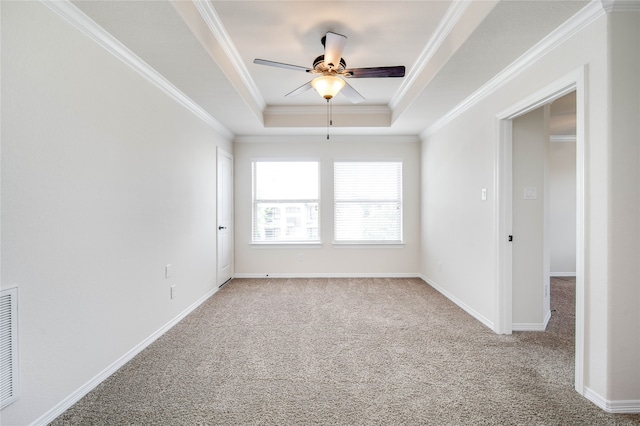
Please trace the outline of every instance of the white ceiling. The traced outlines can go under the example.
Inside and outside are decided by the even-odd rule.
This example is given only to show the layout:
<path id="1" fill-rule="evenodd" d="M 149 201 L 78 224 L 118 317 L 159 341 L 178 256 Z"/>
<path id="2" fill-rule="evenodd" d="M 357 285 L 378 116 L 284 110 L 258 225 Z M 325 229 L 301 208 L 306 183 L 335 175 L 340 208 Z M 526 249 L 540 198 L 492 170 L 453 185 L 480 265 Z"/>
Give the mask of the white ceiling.
<path id="1" fill-rule="evenodd" d="M 315 57 L 324 53 L 320 40 L 328 30 L 343 34 L 349 38 L 342 56 L 349 67 L 366 67 L 404 65 L 407 71 L 405 78 L 350 79 L 349 83 L 367 99 L 363 104 L 353 105 L 340 94 L 333 101 L 334 126 L 331 134 L 418 135 L 588 3 L 580 0 L 558 1 L 483 0 L 469 1 L 260 1 L 91 1 L 72 1 L 76 6 L 238 137 L 269 135 L 318 135 L 326 133 L 326 102 L 313 90 L 296 97 L 283 96 L 311 79 L 307 73 L 252 64 L 258 58 L 310 67 Z"/>

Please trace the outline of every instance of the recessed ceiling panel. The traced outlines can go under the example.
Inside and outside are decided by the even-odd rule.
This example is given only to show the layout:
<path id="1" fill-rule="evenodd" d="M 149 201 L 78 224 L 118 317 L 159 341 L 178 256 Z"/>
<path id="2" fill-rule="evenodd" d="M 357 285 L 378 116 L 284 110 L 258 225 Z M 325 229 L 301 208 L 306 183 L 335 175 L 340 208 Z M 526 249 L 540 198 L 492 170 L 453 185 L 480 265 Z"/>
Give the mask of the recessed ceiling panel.
<path id="1" fill-rule="evenodd" d="M 312 105 L 324 102 L 316 92 L 310 91 L 296 97 L 284 98 L 286 94 L 309 81 L 313 77 L 303 72 L 268 67 L 254 64 L 253 59 L 258 58 L 313 68 L 313 59 L 325 52 L 320 40 L 328 30 L 347 36 L 347 42 L 342 55 L 348 67 L 370 67 L 404 65 L 409 73 L 421 53 L 437 25 L 449 6 L 451 2 L 436 1 L 213 1 L 213 5 L 239 53 L 245 65 L 268 105 Z M 368 105 L 387 105 L 402 83 L 401 78 L 349 79 L 351 85 L 365 97 Z M 351 104 L 345 97 L 339 95 L 334 99 L 335 104 Z"/>

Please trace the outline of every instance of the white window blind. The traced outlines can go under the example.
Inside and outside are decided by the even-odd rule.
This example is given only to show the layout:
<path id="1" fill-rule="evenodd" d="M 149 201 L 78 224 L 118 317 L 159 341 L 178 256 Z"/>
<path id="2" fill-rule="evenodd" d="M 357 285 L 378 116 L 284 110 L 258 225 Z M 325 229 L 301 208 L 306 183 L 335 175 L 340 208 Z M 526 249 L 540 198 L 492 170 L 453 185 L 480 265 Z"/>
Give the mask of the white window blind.
<path id="1" fill-rule="evenodd" d="M 334 162 L 334 238 L 336 242 L 369 243 L 402 243 L 402 162 Z"/>
<path id="2" fill-rule="evenodd" d="M 253 181 L 253 211 L 252 242 L 320 242 L 319 225 L 319 163 L 315 161 L 254 161 L 252 165 Z"/>

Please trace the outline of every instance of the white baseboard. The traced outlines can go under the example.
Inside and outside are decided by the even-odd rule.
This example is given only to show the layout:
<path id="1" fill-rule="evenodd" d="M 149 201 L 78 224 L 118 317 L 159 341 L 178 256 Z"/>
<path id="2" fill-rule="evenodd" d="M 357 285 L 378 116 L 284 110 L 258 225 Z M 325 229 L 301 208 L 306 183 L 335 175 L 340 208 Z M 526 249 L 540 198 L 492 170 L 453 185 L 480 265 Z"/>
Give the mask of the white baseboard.
<path id="1" fill-rule="evenodd" d="M 551 318 L 551 311 L 548 311 L 546 316 L 542 323 L 512 323 L 512 331 L 545 331 L 549 322 Z"/>
<path id="2" fill-rule="evenodd" d="M 470 315 L 495 332 L 495 327 L 494 323 L 482 315 L 453 295 L 444 289 L 432 280 L 421 274 L 420 273 L 420 278 L 443 295 Z"/>
<path id="3" fill-rule="evenodd" d="M 207 293 L 159 329 L 130 350 L 98 374 L 32 423 L 32 426 L 43 426 L 49 424 L 97 386 L 165 333 L 214 294 L 218 291 L 218 287 Z"/>
<path id="4" fill-rule="evenodd" d="M 576 272 L 551 272 L 550 275 L 550 277 L 576 277 Z"/>
<path id="5" fill-rule="evenodd" d="M 233 278 L 420 278 L 420 274 L 416 273 L 235 273 Z"/>
<path id="6" fill-rule="evenodd" d="M 620 414 L 625 413 L 630 414 L 640 413 L 640 400 L 623 400 L 611 401 L 606 399 L 594 391 L 585 386 L 584 397 L 592 402 L 597 406 L 603 410 L 610 413 L 618 413 Z"/>

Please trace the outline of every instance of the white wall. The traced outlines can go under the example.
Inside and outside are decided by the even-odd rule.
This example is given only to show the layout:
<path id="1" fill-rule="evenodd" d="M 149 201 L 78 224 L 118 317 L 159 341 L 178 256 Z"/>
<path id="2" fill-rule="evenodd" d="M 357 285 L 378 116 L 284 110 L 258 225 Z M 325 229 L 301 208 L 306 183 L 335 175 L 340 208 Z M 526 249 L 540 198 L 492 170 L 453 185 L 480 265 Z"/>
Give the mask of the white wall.
<path id="1" fill-rule="evenodd" d="M 422 208 L 421 271 L 426 280 L 490 327 L 494 327 L 496 303 L 495 299 L 496 283 L 493 273 L 495 268 L 493 217 L 494 217 L 493 166 L 494 148 L 489 142 L 493 136 L 493 118 L 469 115 L 457 125 L 446 126 L 422 145 L 421 160 L 422 184 L 421 188 Z M 487 201 L 482 200 L 482 188 L 487 188 Z M 489 119 L 492 125 L 482 126 L 482 119 Z"/>
<path id="2" fill-rule="evenodd" d="M 235 174 L 235 276 L 341 276 L 372 276 L 417 275 L 419 270 L 419 205 L 419 144 L 417 138 L 385 138 L 332 136 L 330 141 L 319 135 L 318 137 L 283 138 L 283 142 L 264 141 L 260 142 L 240 142 L 235 144 L 234 166 Z M 372 160 L 391 159 L 401 159 L 403 163 L 403 206 L 404 246 L 396 248 L 377 247 L 373 248 L 338 247 L 333 245 L 333 160 L 356 160 L 360 159 Z M 313 248 L 302 246 L 275 246 L 259 247 L 251 246 L 251 216 L 252 204 L 251 162 L 253 158 L 304 159 L 319 159 L 321 163 L 321 247 Z M 297 260 L 301 252 L 304 260 Z"/>
<path id="3" fill-rule="evenodd" d="M 497 115 L 539 90 L 581 67 L 587 66 L 586 94 L 585 237 L 585 391 L 605 405 L 613 401 L 631 401 L 640 407 L 640 382 L 638 349 L 640 341 L 639 300 L 638 196 L 638 97 L 638 13 L 627 12 L 604 15 L 536 61 L 508 82 L 437 130 L 425 135 L 422 146 L 422 272 L 445 292 L 457 298 L 489 325 L 497 322 L 496 287 L 496 251 L 494 194 L 489 191 L 489 203 L 479 202 L 480 187 L 494 188 L 497 181 Z M 627 111 L 619 117 L 611 113 L 612 103 L 620 102 L 618 109 Z M 613 165 L 612 160 L 624 163 L 622 170 Z M 613 64 L 607 59 L 613 49 Z"/>
<path id="4" fill-rule="evenodd" d="M 550 234 L 550 268 L 551 276 L 575 276 L 576 259 L 576 141 L 560 141 L 556 142 L 552 140 L 550 144 L 549 157 L 549 170 Z"/>
<path id="5" fill-rule="evenodd" d="M 20 400 L 2 410 L 2 425 L 28 425 L 47 413 L 201 298 L 216 289 L 216 145 L 230 152 L 232 144 L 143 78 L 37 2 L 1 2 L 2 34 L 2 224 L 2 287 L 19 286 Z M 173 264 L 173 277 L 164 279 L 164 265 Z M 177 285 L 177 297 L 171 301 L 168 287 Z"/>

